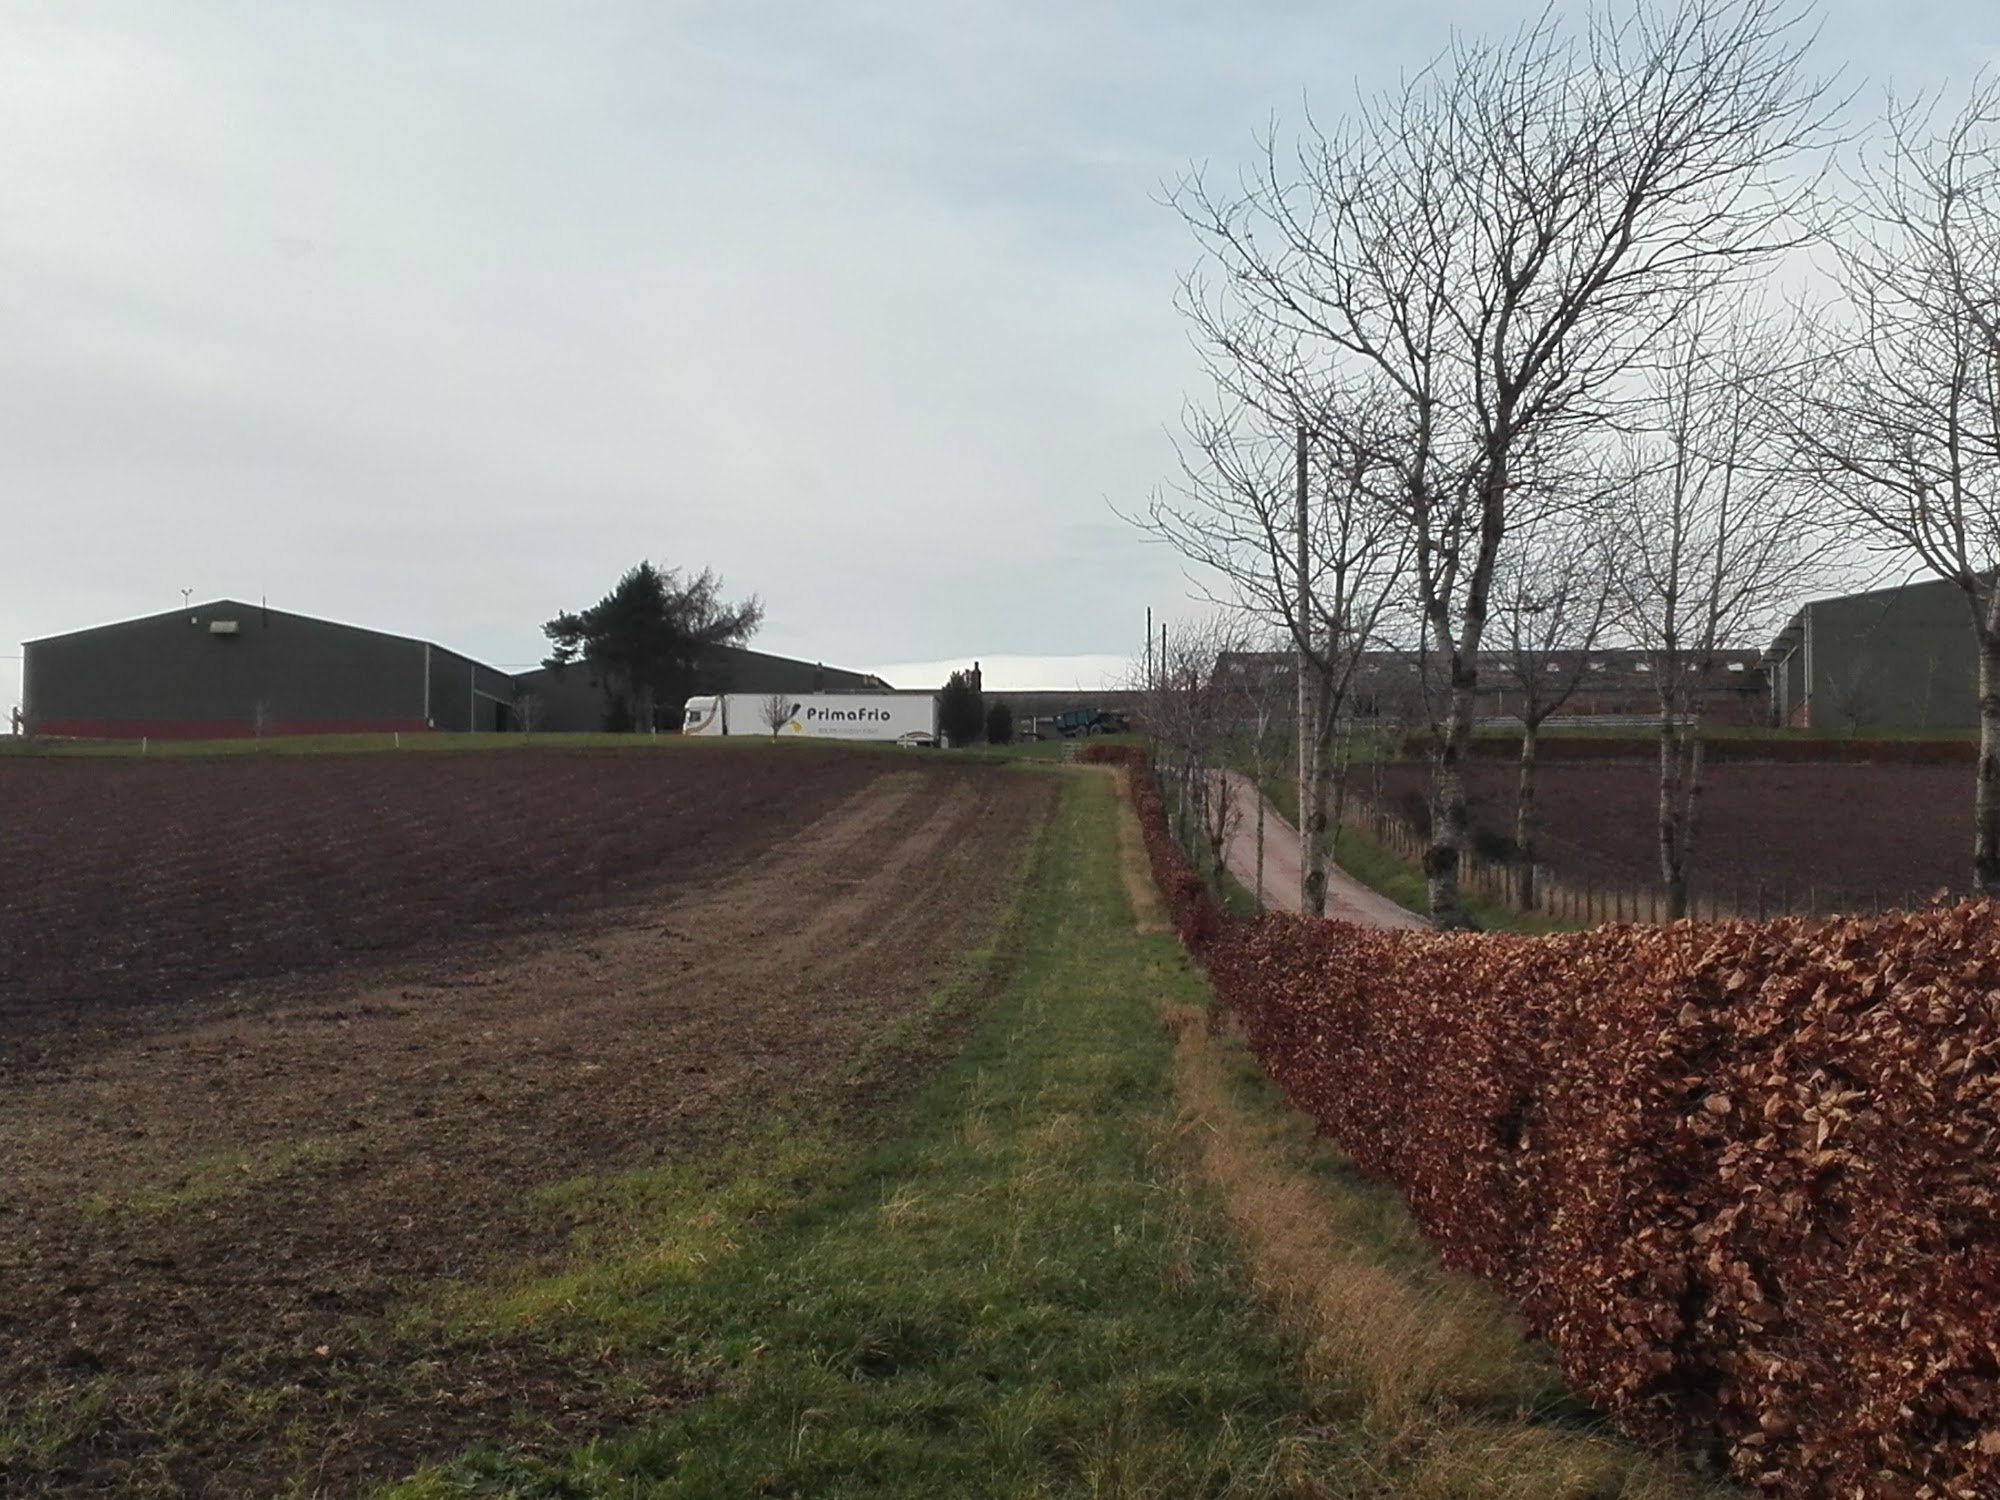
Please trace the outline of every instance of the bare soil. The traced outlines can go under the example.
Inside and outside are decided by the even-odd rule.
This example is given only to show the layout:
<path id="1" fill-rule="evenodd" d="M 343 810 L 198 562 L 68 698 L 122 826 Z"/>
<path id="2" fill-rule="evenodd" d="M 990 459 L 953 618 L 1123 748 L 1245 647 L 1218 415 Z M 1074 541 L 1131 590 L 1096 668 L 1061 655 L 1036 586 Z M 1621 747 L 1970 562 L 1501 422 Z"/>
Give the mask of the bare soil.
<path id="1" fill-rule="evenodd" d="M 1968 766 L 1728 763 L 1709 767 L 1698 813 L 1696 880 L 1723 902 L 1743 911 L 1755 911 L 1761 886 L 1766 907 L 1831 910 L 1920 903 L 1939 890 L 1964 891 L 1970 882 L 1972 771 Z M 1648 763 L 1544 763 L 1538 775 L 1542 860 L 1564 880 L 1645 889 L 1657 884 L 1657 769 Z M 1493 836 L 1511 835 L 1516 768 L 1511 764 L 1474 761 L 1465 768 L 1476 829 Z M 1384 810 L 1412 820 L 1421 816 L 1426 768 L 1397 763 L 1380 768 Z M 1374 790 L 1375 767 L 1355 772 L 1355 789 L 1365 795 Z"/>
<path id="2" fill-rule="evenodd" d="M 660 751 L 581 750 L 155 759 L 11 758 L 0 762 L 0 1018 L 72 1004 L 90 1025 L 110 1006 L 158 1002 L 227 982 L 363 963 L 380 954 L 588 908 L 711 874 L 787 834 L 902 762 L 893 755 L 758 746 Z"/>
<path id="3" fill-rule="evenodd" d="M 648 864 L 587 799 L 602 793 L 636 819 L 622 771 L 591 770 L 557 807 L 617 878 L 592 880 L 565 839 L 517 827 L 524 856 L 469 928 L 360 917 L 366 931 L 397 934 L 370 962 L 201 985 L 214 965 L 168 953 L 161 999 L 139 975 L 115 976 L 96 1005 L 47 982 L 12 997 L 0 1117 L 0 1492 L 27 1495 L 348 1494 L 484 1439 L 563 1447 L 699 1395 L 699 1380 L 661 1356 L 619 1348 L 471 1339 L 447 1348 L 399 1333 L 400 1316 L 456 1282 L 558 1264 L 588 1209 L 550 1210 L 532 1188 L 664 1162 L 704 1163 L 791 1107 L 861 1114 L 899 1083 L 876 1075 L 858 1089 L 847 1067 L 888 1024 L 920 1013 L 990 929 L 1029 832 L 1047 806 L 1049 778 L 872 756 L 830 757 L 827 781 L 814 784 L 801 757 L 765 790 L 790 800 L 768 814 L 729 777 L 647 812 L 646 842 L 672 852 Z M 464 910 L 442 866 L 413 885 L 431 916 Z M 351 874 L 316 888 L 372 914 L 394 905 Z M 266 969 L 280 952 L 213 903 Z M 69 977 L 82 972 L 68 939 L 38 948 Z M 262 856 L 275 880 L 325 851 Z M 655 776 L 694 756 L 644 757 Z M 437 759 L 478 774 L 475 757 Z"/>

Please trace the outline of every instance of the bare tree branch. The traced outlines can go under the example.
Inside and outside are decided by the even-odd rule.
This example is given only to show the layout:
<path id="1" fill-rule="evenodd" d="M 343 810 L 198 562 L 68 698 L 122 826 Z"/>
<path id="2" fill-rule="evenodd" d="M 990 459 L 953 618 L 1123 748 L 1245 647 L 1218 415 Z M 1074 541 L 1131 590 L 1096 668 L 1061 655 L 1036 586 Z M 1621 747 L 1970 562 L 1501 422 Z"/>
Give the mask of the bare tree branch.
<path id="1" fill-rule="evenodd" d="M 1801 375 L 1802 398 L 1790 409 L 1795 461 L 1816 481 L 1820 500 L 1880 553 L 1954 584 L 1963 592 L 1979 654 L 1980 751 L 1974 793 L 1974 879 L 1980 890 L 2000 894 L 2000 594 L 1991 583 L 2000 552 L 2000 76 L 1979 79 L 1958 112 L 1939 122 L 1935 100 L 1891 105 L 1883 159 L 1862 163 L 1855 177 L 1854 223 L 1833 248 L 1844 321 L 1823 333 Z"/>
<path id="2" fill-rule="evenodd" d="M 1425 859 L 1434 921 L 1462 925 L 1457 874 L 1470 829 L 1460 768 L 1471 730 L 1479 660 L 1504 538 L 1559 495 L 1576 453 L 1630 413 L 1632 377 L 1646 349 L 1693 304 L 1798 240 L 1793 212 L 1809 187 L 1792 172 L 1800 153 L 1827 139 L 1822 86 L 1803 76 L 1800 18 L 1772 0 L 1684 0 L 1676 5 L 1595 10 L 1578 33 L 1550 13 L 1504 42 L 1459 41 L 1397 94 L 1366 101 L 1329 131 L 1310 120 L 1289 151 L 1272 132 L 1253 173 L 1226 192 L 1191 172 L 1172 198 L 1208 254 L 1180 298 L 1226 397 L 1273 418 L 1304 419 L 1305 392 L 1335 392 L 1342 412 L 1368 411 L 1369 486 L 1395 509 L 1426 644 L 1450 685 L 1433 778 L 1433 844 Z"/>
<path id="3" fill-rule="evenodd" d="M 1827 526 L 1813 486 L 1787 461 L 1782 432 L 1770 419 L 1777 389 L 1792 380 L 1797 362 L 1775 322 L 1738 295 L 1696 305 L 1662 338 L 1649 382 L 1651 418 L 1647 432 L 1627 448 L 1634 502 L 1621 508 L 1612 549 L 1620 627 L 1648 655 L 1659 707 L 1660 773 L 1658 851 L 1670 918 L 1687 913 L 1702 773 L 1701 721 L 1725 650 L 1738 641 L 1769 638 L 1802 594 L 1832 576 L 1837 532 Z"/>

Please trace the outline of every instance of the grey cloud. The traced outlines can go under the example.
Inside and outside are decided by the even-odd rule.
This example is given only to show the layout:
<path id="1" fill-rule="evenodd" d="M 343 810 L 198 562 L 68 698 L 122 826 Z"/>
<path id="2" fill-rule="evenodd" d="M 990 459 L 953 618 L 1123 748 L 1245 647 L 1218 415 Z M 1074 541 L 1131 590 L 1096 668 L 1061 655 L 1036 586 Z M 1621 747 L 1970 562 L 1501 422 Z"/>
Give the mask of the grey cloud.
<path id="1" fill-rule="evenodd" d="M 419 632 L 501 661 L 539 657 L 538 621 L 595 597 L 636 557 L 716 567 L 769 602 L 768 644 L 835 662 L 913 661 L 973 646 L 1034 656 L 1125 651 L 1146 608 L 1185 593 L 1175 560 L 1125 538 L 1105 500 L 1134 507 L 1174 463 L 1165 432 L 1196 372 L 1170 301 L 1190 244 L 1155 198 L 1161 178 L 1195 155 L 1229 169 L 1273 110 L 1293 112 L 1305 87 L 1329 103 L 1429 56 L 1452 23 L 1494 25 L 1489 7 L 966 0 L 942 5 L 725 0 L 588 5 L 127 3 L 13 10 L 0 20 L 0 323 L 0 655 L 22 638 L 174 604 L 183 586 Z M 1881 31 L 1852 5 L 1829 14 L 1830 45 Z"/>

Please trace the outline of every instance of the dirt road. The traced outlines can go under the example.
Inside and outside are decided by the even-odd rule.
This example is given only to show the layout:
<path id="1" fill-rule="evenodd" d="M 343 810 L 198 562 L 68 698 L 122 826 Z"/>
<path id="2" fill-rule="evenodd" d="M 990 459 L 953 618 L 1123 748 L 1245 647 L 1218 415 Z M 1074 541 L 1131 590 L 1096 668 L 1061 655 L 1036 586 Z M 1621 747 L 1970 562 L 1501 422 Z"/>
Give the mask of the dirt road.
<path id="1" fill-rule="evenodd" d="M 12 1074 L 0 1100 L 0 1490 L 8 1494 L 240 1495 L 355 1492 L 476 1441 L 572 1442 L 686 1397 L 691 1377 L 668 1364 L 481 1339 L 446 1348 L 410 1335 L 398 1321 L 454 1280 L 557 1264 L 589 1206 L 534 1199 L 535 1187 L 667 1161 L 706 1162 L 801 1099 L 852 1112 L 856 1093 L 896 1091 L 898 1078 L 842 1075 L 891 1020 L 917 1014 L 989 930 L 1026 835 L 1047 805 L 1049 780 L 966 767 L 888 774 L 712 884 L 528 935 L 498 936 L 349 973 L 264 982 L 162 1012 L 151 1030 L 126 1011 L 118 1039 L 91 1049 L 23 1046 L 43 1062 Z"/>
<path id="2" fill-rule="evenodd" d="M 1263 895 L 1267 909 L 1295 912 L 1299 910 L 1303 847 L 1297 831 L 1265 800 Z M 1390 928 L 1421 928 L 1430 925 L 1423 917 L 1404 909 L 1336 867 L 1329 870 L 1326 917 L 1367 926 Z M 1238 812 L 1225 848 L 1225 860 L 1232 874 L 1250 890 L 1257 890 L 1258 871 L 1256 826 L 1259 795 L 1251 778 L 1237 772 L 1218 772 L 1228 779 Z"/>

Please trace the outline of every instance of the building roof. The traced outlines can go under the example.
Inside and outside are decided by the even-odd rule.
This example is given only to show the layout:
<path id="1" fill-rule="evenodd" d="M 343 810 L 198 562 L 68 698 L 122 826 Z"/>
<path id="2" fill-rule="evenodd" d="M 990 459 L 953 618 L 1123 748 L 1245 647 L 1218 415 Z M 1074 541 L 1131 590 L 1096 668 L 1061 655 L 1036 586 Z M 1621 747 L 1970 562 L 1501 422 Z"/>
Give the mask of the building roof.
<path id="1" fill-rule="evenodd" d="M 773 666 L 823 674 L 827 684 L 826 691 L 844 692 L 855 691 L 895 692 L 899 691 L 878 676 L 798 658 L 791 658 L 741 647 L 723 645 L 707 647 L 702 654 L 708 667 L 721 669 L 727 675 L 739 670 Z M 593 669 L 588 661 L 580 657 L 567 665 L 547 664 L 513 674 L 516 681 L 525 685 L 542 683 L 573 671 L 586 678 L 592 677 Z"/>
<path id="2" fill-rule="evenodd" d="M 1914 591 L 1938 589 L 1957 589 L 1960 585 L 1953 579 L 1931 576 L 1912 578 L 1902 583 L 1844 594 L 1827 595 L 1805 602 L 1791 616 L 1761 656 L 1761 664 L 1769 665 L 1781 659 L 1799 645 L 1803 638 L 1808 614 L 1833 604 L 1855 604 L 1871 600 L 1887 601 Z M 2000 571 L 1990 570 L 1978 576 L 1989 587 Z"/>
<path id="3" fill-rule="evenodd" d="M 28 646 L 37 646 L 194 615 L 207 616 L 230 611 L 246 617 L 277 617 L 318 626 L 420 645 L 524 684 L 536 681 L 559 669 L 544 667 L 520 673 L 506 673 L 482 661 L 427 639 L 273 608 L 267 604 L 220 598 L 146 615 L 123 619 L 39 637 L 24 643 Z M 774 665 L 823 673 L 830 691 L 895 691 L 891 686 L 876 675 L 734 646 L 716 646 L 707 653 L 716 665 L 753 670 Z"/>
<path id="4" fill-rule="evenodd" d="M 1554 668 L 1573 667 L 1581 656 L 1587 686 L 1651 685 L 1653 653 L 1638 647 L 1603 647 L 1588 651 L 1562 650 L 1535 653 Z M 1355 675 L 1357 686 L 1392 674 L 1407 675 L 1440 664 L 1437 656 L 1412 650 L 1388 649 L 1362 652 Z M 1219 654 L 1215 671 L 1246 675 L 1255 670 L 1285 678 L 1293 671 L 1295 656 L 1291 651 L 1232 651 Z M 1716 652 L 1716 680 L 1737 679 L 1763 663 L 1763 656 L 1754 649 L 1729 648 Z M 1488 650 L 1477 654 L 1475 665 L 1481 674 L 1505 672 L 1510 664 L 1510 653 Z"/>
<path id="5" fill-rule="evenodd" d="M 891 685 L 876 675 L 783 656 L 739 646 L 722 645 L 709 648 L 709 654 L 722 663 L 749 666 L 761 664 L 778 664 L 808 666 L 825 673 L 829 679 L 842 679 L 842 690 L 864 690 L 893 691 Z"/>
<path id="6" fill-rule="evenodd" d="M 24 646 L 37 646 L 145 624 L 222 611 L 235 611 L 246 617 L 276 617 L 317 626 L 420 645 L 467 662 L 500 676 L 509 675 L 467 654 L 426 639 L 273 608 L 262 602 L 254 604 L 227 597 L 187 605 L 149 615 L 128 618 L 35 638 L 24 642 Z"/>

